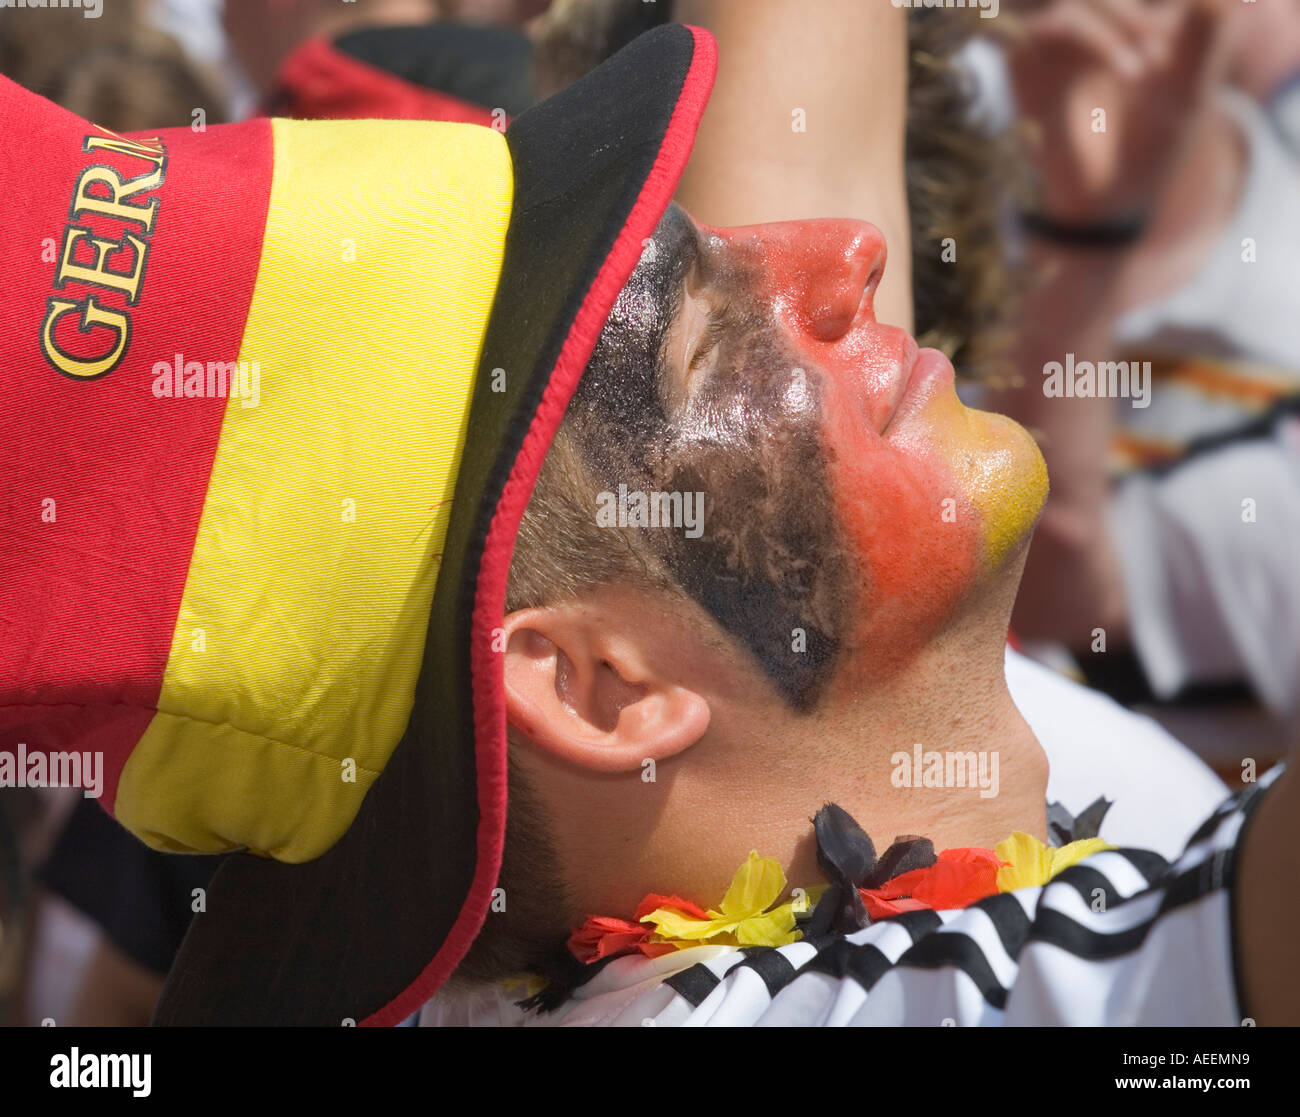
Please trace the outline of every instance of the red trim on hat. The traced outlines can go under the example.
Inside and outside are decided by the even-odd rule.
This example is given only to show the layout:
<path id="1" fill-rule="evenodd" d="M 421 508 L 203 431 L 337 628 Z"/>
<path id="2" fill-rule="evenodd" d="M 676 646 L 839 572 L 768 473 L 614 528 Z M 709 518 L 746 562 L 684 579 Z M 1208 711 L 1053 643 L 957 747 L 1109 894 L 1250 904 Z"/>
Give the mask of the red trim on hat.
<path id="1" fill-rule="evenodd" d="M 440 949 L 416 980 L 390 1003 L 361 1022 L 366 1026 L 391 1026 L 400 1023 L 430 999 L 464 957 L 484 923 L 501 866 L 507 804 L 507 751 L 505 698 L 502 656 L 492 651 L 492 634 L 504 616 L 508 576 L 517 531 L 548 451 L 612 307 L 639 260 L 645 238 L 651 236 L 670 201 L 689 157 L 717 70 L 716 42 L 708 32 L 692 26 L 694 49 L 691 63 L 655 162 L 624 225 L 573 322 L 493 516 L 480 565 L 472 624 L 471 655 L 480 812 L 475 876 L 462 910 Z"/>
<path id="2" fill-rule="evenodd" d="M 494 121 L 492 109 L 406 80 L 345 53 L 327 38 L 314 37 L 301 44 L 281 63 L 270 105 L 274 115 L 305 119 L 412 119 L 470 123 L 501 128 L 509 121 L 503 116 Z"/>

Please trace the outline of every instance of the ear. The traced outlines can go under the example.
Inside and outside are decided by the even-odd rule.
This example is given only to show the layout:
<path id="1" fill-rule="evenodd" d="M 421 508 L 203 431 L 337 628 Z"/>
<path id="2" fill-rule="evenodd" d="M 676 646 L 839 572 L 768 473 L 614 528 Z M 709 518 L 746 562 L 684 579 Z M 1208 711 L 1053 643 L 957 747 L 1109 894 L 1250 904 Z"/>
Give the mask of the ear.
<path id="1" fill-rule="evenodd" d="M 657 655 L 654 640 L 633 624 L 622 630 L 610 614 L 573 603 L 555 607 L 520 610 L 506 617 L 505 685 L 508 722 L 538 747 L 573 764 L 593 771 L 620 772 L 638 769 L 646 759 L 662 760 L 683 751 L 701 738 L 710 723 L 710 707 L 703 696 L 666 675 L 668 656 Z"/>

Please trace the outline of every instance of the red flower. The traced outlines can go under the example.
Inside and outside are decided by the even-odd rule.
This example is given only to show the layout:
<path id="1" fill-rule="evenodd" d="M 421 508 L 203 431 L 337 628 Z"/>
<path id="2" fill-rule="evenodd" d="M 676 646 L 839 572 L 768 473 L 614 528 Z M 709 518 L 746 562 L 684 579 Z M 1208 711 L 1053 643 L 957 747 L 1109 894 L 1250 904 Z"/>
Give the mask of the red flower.
<path id="1" fill-rule="evenodd" d="M 998 893 L 997 873 L 1002 864 L 993 851 L 979 848 L 959 848 L 942 851 L 933 866 L 901 874 L 876 889 L 859 889 L 869 915 L 875 920 L 913 910 L 951 910 L 964 908 L 980 899 Z"/>
<path id="2" fill-rule="evenodd" d="M 998 892 L 997 871 L 1004 864 L 991 849 L 959 848 L 942 851 L 932 866 L 899 875 L 878 888 L 859 890 L 869 915 L 875 920 L 917 910 L 957 910 Z M 712 914 L 692 902 L 676 896 L 652 893 L 645 896 L 635 911 L 635 922 L 609 917 L 591 916 L 569 936 L 568 949 L 579 961 L 590 964 L 605 958 L 638 950 L 647 957 L 657 957 L 679 949 L 676 943 L 647 941 L 654 932 L 653 925 L 639 922 L 659 908 L 671 908 L 697 920 L 708 921 Z"/>
<path id="3" fill-rule="evenodd" d="M 611 955 L 625 952 L 639 945 L 651 931 L 651 927 L 611 917 L 589 916 L 581 926 L 573 931 L 568 941 L 568 949 L 579 961 L 589 964 Z"/>
<path id="4" fill-rule="evenodd" d="M 673 908 L 698 919 L 707 920 L 710 916 L 699 906 L 675 896 L 648 894 L 636 908 L 635 916 L 637 923 L 611 917 L 589 916 L 581 926 L 573 931 L 568 941 L 568 949 L 579 961 L 590 964 L 609 956 L 626 953 L 636 949 L 649 958 L 673 952 L 677 948 L 673 943 L 645 941 L 654 931 L 653 925 L 642 924 L 638 921 L 660 907 Z"/>

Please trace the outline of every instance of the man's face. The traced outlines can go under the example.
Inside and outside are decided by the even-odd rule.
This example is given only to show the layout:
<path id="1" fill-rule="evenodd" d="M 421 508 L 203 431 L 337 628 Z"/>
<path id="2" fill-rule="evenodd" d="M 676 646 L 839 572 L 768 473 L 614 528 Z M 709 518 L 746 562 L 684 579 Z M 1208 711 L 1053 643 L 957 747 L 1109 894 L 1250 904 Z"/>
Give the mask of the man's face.
<path id="1" fill-rule="evenodd" d="M 969 410 L 956 398 L 951 364 L 936 350 L 920 350 L 904 331 L 875 322 L 872 299 L 886 260 L 883 239 L 873 225 L 847 221 L 813 221 L 729 229 L 699 227 L 675 205 L 666 213 L 604 329 L 569 413 L 596 479 L 610 491 L 704 493 L 703 530 L 695 539 L 670 527 L 647 528 L 648 543 L 680 585 L 755 657 L 793 708 L 808 711 L 840 687 L 855 688 L 895 672 L 955 615 L 975 587 L 1001 572 L 1032 528 L 1046 493 L 1046 473 L 1040 454 L 1024 430 L 1004 417 Z"/>

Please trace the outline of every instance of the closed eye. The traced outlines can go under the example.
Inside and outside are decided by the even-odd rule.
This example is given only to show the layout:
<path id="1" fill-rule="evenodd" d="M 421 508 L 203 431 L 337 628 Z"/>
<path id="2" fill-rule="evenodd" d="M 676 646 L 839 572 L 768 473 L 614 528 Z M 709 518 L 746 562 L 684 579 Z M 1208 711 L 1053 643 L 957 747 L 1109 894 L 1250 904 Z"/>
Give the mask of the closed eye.
<path id="1" fill-rule="evenodd" d="M 690 371 L 696 371 L 701 368 L 716 348 L 725 332 L 728 322 L 729 303 L 711 309 L 708 322 L 688 366 Z"/>

